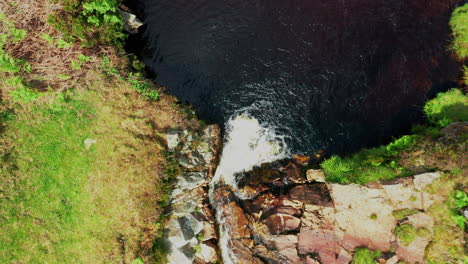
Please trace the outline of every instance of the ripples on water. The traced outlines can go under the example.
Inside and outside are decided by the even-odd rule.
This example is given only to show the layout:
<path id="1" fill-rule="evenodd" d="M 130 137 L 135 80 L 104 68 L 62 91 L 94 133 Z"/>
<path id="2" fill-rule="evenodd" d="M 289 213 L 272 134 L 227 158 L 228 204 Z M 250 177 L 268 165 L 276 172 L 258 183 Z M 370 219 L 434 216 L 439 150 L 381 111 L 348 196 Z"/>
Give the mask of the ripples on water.
<path id="1" fill-rule="evenodd" d="M 458 0 L 412 0 L 335 0 L 271 0 L 265 1 L 227 0 L 223 1 L 215 0 L 184 1 L 180 0 L 141 0 L 140 5 L 146 25 L 143 57 L 145 62 L 157 75 L 156 82 L 165 85 L 181 100 L 196 106 L 202 118 L 224 124 L 237 110 L 261 101 L 269 102 L 252 114 L 261 122 L 277 127 L 279 133 L 287 136 L 287 142 L 293 152 L 309 153 L 324 148 L 331 152 L 347 152 L 363 146 L 373 145 L 405 129 L 421 117 L 420 109 L 424 101 L 437 90 L 448 88 L 457 77 L 458 67 L 446 53 L 449 36 L 448 19 L 451 9 Z"/>

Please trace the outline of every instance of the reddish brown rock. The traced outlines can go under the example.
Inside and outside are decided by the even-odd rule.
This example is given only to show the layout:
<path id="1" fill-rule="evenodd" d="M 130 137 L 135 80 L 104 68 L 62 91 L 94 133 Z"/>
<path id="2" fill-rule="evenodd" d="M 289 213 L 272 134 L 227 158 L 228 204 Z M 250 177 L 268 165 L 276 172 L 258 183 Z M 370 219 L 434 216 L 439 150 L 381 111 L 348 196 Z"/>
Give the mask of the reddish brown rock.
<path id="1" fill-rule="evenodd" d="M 267 219 L 265 220 L 265 224 L 268 226 L 270 233 L 275 234 L 280 234 L 284 232 L 289 231 L 298 230 L 300 226 L 301 222 L 301 220 L 300 219 L 290 215 L 282 214 L 274 214 L 276 215 L 272 215 Z"/>
<path id="2" fill-rule="evenodd" d="M 302 166 L 307 166 L 311 159 L 311 157 L 307 156 L 302 156 L 304 155 L 295 154 L 297 155 L 293 155 L 293 158 L 296 163 Z"/>
<path id="3" fill-rule="evenodd" d="M 271 245 L 273 250 L 277 251 L 282 264 L 283 263 L 289 263 L 294 264 L 299 262 L 300 260 L 297 250 L 297 245 L 298 239 L 296 235 L 281 235 L 277 236 L 271 236 L 269 242 Z"/>
<path id="4" fill-rule="evenodd" d="M 306 178 L 303 176 L 302 175 L 302 168 L 298 165 L 292 162 L 291 161 L 288 165 L 282 168 L 281 169 L 283 173 L 284 173 L 287 180 L 287 181 L 291 181 L 295 183 L 304 183 L 306 182 Z"/>
<path id="5" fill-rule="evenodd" d="M 320 258 L 320 262 L 323 264 L 336 264 L 336 255 L 340 252 L 340 248 L 338 245 L 338 239 L 334 231 L 330 230 L 315 229 L 315 230 L 306 229 L 302 229 L 298 236 L 298 250 L 299 254 L 303 255 L 310 254 L 318 254 Z"/>
<path id="6" fill-rule="evenodd" d="M 300 201 L 304 203 L 309 204 L 325 206 L 334 206 L 328 190 L 326 184 L 320 183 L 312 184 L 300 185 L 295 187 L 291 189 L 289 193 L 290 199 Z"/>

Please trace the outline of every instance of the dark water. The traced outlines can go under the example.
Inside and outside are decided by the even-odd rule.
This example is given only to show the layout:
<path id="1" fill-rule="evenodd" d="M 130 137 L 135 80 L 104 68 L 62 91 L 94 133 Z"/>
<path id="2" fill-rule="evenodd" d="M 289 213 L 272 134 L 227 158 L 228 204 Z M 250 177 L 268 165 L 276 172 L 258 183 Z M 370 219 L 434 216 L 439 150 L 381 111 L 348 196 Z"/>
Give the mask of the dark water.
<path id="1" fill-rule="evenodd" d="M 293 152 L 310 153 L 322 148 L 330 152 L 348 152 L 360 147 L 374 145 L 408 129 L 413 123 L 421 119 L 421 108 L 425 100 L 436 92 L 454 85 L 459 67 L 448 55 L 449 32 L 448 21 L 452 7 L 463 1 L 452 0 L 234 0 L 140 0 L 140 10 L 143 14 L 145 23 L 143 60 L 157 76 L 156 82 L 166 86 L 181 100 L 195 105 L 201 117 L 212 122 L 224 123 L 235 111 L 256 103 L 260 106 L 253 113 L 261 122 L 278 128 L 278 133 L 288 136 L 288 144 Z"/>

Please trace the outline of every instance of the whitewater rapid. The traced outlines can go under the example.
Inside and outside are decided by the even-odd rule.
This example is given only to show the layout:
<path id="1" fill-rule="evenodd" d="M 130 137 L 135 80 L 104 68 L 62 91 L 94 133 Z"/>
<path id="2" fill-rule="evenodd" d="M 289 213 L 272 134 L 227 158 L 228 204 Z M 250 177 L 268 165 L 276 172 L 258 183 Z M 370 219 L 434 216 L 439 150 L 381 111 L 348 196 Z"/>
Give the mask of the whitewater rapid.
<path id="1" fill-rule="evenodd" d="M 277 134 L 276 129 L 260 123 L 250 112 L 255 105 L 236 112 L 227 122 L 225 128 L 225 137 L 220 161 L 210 185 L 209 195 L 212 206 L 216 204 L 213 200 L 213 192 L 216 187 L 223 184 L 231 186 L 239 199 L 244 198 L 236 192 L 238 188 L 238 183 L 235 176 L 238 172 L 248 171 L 255 167 L 265 163 L 285 158 L 290 155 L 283 136 Z M 223 264 L 232 264 L 236 263 L 236 257 L 229 245 L 229 226 L 225 224 L 226 221 L 221 208 L 214 208 L 216 212 L 216 217 L 219 228 L 219 245 L 221 252 Z"/>

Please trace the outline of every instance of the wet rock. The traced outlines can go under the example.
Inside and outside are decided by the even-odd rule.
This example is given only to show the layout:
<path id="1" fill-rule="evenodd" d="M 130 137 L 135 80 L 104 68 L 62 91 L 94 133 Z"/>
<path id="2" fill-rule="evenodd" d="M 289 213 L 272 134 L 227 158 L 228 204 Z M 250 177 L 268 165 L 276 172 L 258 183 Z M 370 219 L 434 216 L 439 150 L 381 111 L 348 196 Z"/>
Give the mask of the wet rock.
<path id="1" fill-rule="evenodd" d="M 124 30 L 131 34 L 137 34 L 138 32 L 138 30 L 143 24 L 135 15 L 129 12 L 127 12 L 121 9 L 118 9 L 118 10 L 122 17 L 124 24 Z"/>
<path id="2" fill-rule="evenodd" d="M 298 164 L 297 166 L 294 162 L 290 162 L 289 164 L 284 167 L 281 168 L 281 170 L 284 174 L 286 178 L 285 181 L 285 183 L 291 182 L 296 183 L 304 183 L 306 182 L 306 178 L 302 176 L 302 169 Z"/>
<path id="3" fill-rule="evenodd" d="M 250 200 L 254 199 L 260 195 L 261 193 L 266 191 L 270 189 L 269 188 L 264 186 L 259 186 L 255 187 L 248 185 L 247 185 L 240 189 L 239 189 L 237 193 L 236 193 L 240 198 Z"/>
<path id="4" fill-rule="evenodd" d="M 265 220 L 265 224 L 268 226 L 270 233 L 275 234 L 280 234 L 285 232 L 290 231 L 298 230 L 300 226 L 301 222 L 301 220 L 300 219 L 290 215 L 284 214 L 274 214 L 276 215 L 272 215 L 267 219 Z"/>
<path id="5" fill-rule="evenodd" d="M 296 200 L 308 204 L 326 206 L 333 206 L 333 203 L 326 185 L 322 183 L 318 183 L 314 184 L 300 185 L 291 189 L 289 193 L 290 200 Z"/>
<path id="6" fill-rule="evenodd" d="M 354 248 L 361 246 L 378 249 L 382 251 L 388 251 L 391 247 L 391 242 L 393 235 L 393 230 L 396 224 L 396 220 L 392 213 L 394 207 L 387 203 L 386 196 L 383 190 L 375 189 L 371 189 L 356 185 L 347 185 L 331 184 L 331 192 L 334 200 L 336 212 L 335 215 L 335 220 L 338 226 L 345 232 L 343 246 L 346 250 L 354 250 Z"/>
<path id="7" fill-rule="evenodd" d="M 321 170 L 314 170 L 312 169 L 307 171 L 306 176 L 307 180 L 313 182 L 325 182 L 325 175 L 323 171 Z"/>
<path id="8" fill-rule="evenodd" d="M 300 155 L 296 154 L 297 155 L 293 155 L 293 157 L 292 157 L 294 161 L 298 164 L 302 166 L 307 166 L 309 163 L 311 159 L 311 157 L 307 156 Z"/>

